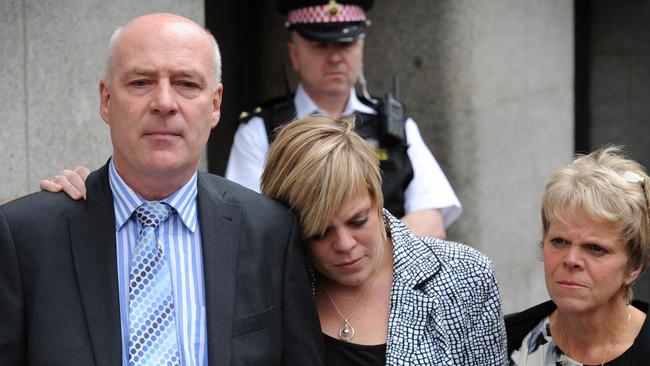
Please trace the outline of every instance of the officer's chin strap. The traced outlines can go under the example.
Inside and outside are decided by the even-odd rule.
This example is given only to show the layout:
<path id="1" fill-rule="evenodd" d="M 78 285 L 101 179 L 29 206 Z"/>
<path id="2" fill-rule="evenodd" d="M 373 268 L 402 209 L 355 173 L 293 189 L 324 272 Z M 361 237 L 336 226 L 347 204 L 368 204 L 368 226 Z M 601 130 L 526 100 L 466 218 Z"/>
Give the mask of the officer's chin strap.
<path id="1" fill-rule="evenodd" d="M 367 86 L 367 82 L 364 75 L 363 68 L 363 64 L 360 68 L 360 69 L 358 77 L 358 81 L 361 87 L 361 92 L 365 99 L 370 101 L 375 104 L 379 101 L 371 97 L 368 91 Z"/>

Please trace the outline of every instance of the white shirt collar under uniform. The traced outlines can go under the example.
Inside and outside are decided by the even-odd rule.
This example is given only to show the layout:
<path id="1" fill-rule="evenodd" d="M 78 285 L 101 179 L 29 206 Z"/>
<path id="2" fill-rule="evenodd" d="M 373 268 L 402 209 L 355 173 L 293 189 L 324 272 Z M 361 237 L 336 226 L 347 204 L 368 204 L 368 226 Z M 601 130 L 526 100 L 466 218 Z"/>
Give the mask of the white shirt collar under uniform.
<path id="1" fill-rule="evenodd" d="M 294 97 L 294 102 L 296 109 L 296 118 L 303 118 L 315 112 L 326 115 L 327 113 L 312 100 L 306 92 L 301 84 L 299 84 Z M 360 112 L 370 114 L 376 114 L 377 112 L 370 107 L 362 103 L 357 96 L 355 89 L 351 87 L 350 96 L 342 115 L 349 115 L 355 112 Z"/>

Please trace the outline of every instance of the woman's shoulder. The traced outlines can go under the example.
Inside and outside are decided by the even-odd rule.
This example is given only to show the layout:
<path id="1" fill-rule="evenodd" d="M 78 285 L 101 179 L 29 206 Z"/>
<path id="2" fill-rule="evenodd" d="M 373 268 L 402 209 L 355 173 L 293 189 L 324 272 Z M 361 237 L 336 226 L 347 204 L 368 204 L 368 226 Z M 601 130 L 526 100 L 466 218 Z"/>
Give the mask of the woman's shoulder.
<path id="1" fill-rule="evenodd" d="M 408 278 L 417 279 L 414 284 L 433 296 L 452 296 L 465 302 L 466 307 L 480 299 L 484 300 L 486 295 L 498 297 L 498 284 L 492 264 L 489 258 L 477 250 L 461 243 L 447 241 L 436 238 L 418 238 L 415 242 L 409 243 L 408 247 L 412 248 L 409 261 L 401 260 L 402 270 L 395 270 L 396 276 L 405 278 L 404 274 L 409 274 Z"/>
<path id="2" fill-rule="evenodd" d="M 543 318 L 548 315 L 556 309 L 556 305 L 550 300 L 545 302 L 541 303 L 522 311 L 508 314 L 504 317 L 507 324 L 517 325 L 528 321 L 535 321 L 535 323 L 539 322 Z"/>
<path id="3" fill-rule="evenodd" d="M 418 272 L 417 278 L 431 278 L 436 273 L 440 274 L 446 273 L 455 277 L 474 277 L 478 276 L 493 277 L 494 273 L 491 260 L 487 256 L 476 249 L 464 244 L 431 237 L 417 237 L 404 225 L 386 211 L 384 216 L 389 224 L 389 232 L 393 244 L 394 258 L 394 269 L 396 273 L 407 272 Z"/>
<path id="4" fill-rule="evenodd" d="M 633 345 L 619 358 L 624 361 L 629 360 L 631 364 L 639 364 L 642 362 L 647 362 L 650 358 L 650 319 L 648 319 L 648 315 L 649 306 L 647 302 L 637 300 L 632 301 L 633 306 L 647 315 L 639 333 L 635 339 Z"/>
<path id="5" fill-rule="evenodd" d="M 487 270 L 492 272 L 492 263 L 488 256 L 481 252 L 477 249 L 465 244 L 434 238 L 425 237 L 420 238 L 425 245 L 429 247 L 432 251 L 444 265 L 451 266 L 459 266 L 477 269 L 483 271 Z"/>
<path id="6" fill-rule="evenodd" d="M 556 309 L 556 305 L 550 300 L 543 303 L 539 304 L 520 312 L 509 314 L 504 317 L 505 322 L 509 355 L 522 344 L 521 343 L 528 333 L 543 319 L 550 314 Z"/>

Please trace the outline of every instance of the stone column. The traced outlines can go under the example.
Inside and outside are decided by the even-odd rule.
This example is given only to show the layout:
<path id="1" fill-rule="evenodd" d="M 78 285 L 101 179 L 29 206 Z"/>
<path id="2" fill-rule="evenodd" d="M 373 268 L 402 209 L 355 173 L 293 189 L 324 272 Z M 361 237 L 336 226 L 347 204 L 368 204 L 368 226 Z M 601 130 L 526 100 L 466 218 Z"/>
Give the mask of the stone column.
<path id="1" fill-rule="evenodd" d="M 3 181 L 0 185 L 0 203 L 25 193 L 28 179 L 27 150 L 27 141 L 25 75 L 24 67 L 25 63 L 24 24 L 22 1 L 14 0 L 0 2 L 0 79 L 4 81 L 0 85 L 0 109 L 3 115 L 0 130 L 0 153 L 3 157 L 0 161 L 0 176 Z"/>
<path id="2" fill-rule="evenodd" d="M 391 89 L 393 75 L 399 75 L 402 97 L 410 113 L 418 122 L 421 133 L 448 176 L 462 201 L 464 212 L 448 233 L 450 239 L 468 243 L 489 255 L 493 261 L 501 287 L 505 313 L 521 309 L 547 298 L 538 244 L 541 238 L 539 207 L 544 186 L 551 171 L 568 162 L 573 155 L 573 3 L 564 1 L 508 0 L 481 1 L 455 0 L 442 1 L 411 0 L 407 1 L 376 1 L 369 15 L 373 22 L 366 40 L 365 68 L 371 92 L 382 94 Z"/>

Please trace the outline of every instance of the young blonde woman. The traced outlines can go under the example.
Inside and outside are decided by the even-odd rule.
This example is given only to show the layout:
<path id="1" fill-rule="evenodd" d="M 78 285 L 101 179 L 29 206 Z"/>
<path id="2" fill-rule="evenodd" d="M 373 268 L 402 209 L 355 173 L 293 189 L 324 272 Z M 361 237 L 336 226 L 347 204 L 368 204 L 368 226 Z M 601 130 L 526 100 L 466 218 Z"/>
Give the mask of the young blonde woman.
<path id="1" fill-rule="evenodd" d="M 262 192 L 272 198 L 284 202 L 299 214 L 308 258 L 313 268 L 313 280 L 316 304 L 325 341 L 327 365 L 503 365 L 506 359 L 504 334 L 497 283 L 489 260 L 481 253 L 464 245 L 431 238 L 418 238 L 396 218 L 383 208 L 379 163 L 373 149 L 354 132 L 354 118 L 333 119 L 322 116 L 311 116 L 291 123 L 281 129 L 271 147 L 261 182 Z"/>

